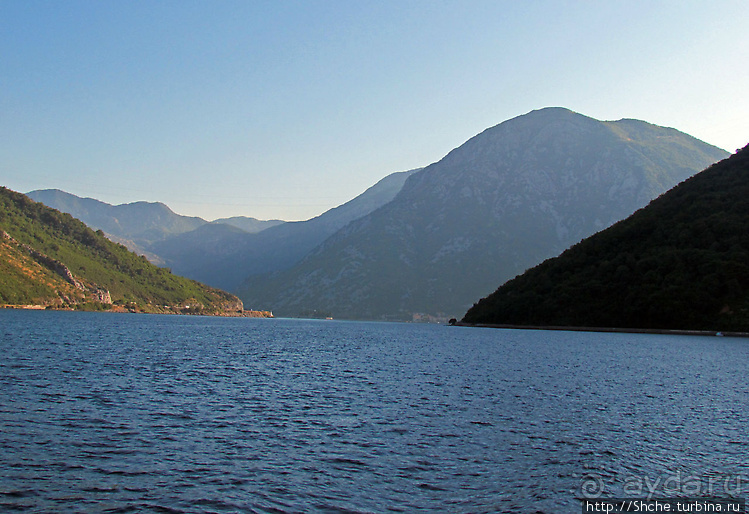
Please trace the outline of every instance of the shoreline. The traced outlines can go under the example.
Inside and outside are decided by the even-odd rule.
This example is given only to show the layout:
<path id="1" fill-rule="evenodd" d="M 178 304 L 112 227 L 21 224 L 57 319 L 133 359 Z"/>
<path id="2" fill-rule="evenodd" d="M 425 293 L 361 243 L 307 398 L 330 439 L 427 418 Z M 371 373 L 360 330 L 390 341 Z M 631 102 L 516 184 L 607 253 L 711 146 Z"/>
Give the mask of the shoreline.
<path id="1" fill-rule="evenodd" d="M 522 325 L 500 324 L 466 323 L 458 321 L 453 326 L 471 327 L 478 328 L 491 328 L 525 330 L 539 330 L 562 331 L 616 333 L 658 334 L 664 335 L 716 336 L 749 338 L 749 332 L 692 330 L 676 329 L 649 329 L 627 328 L 599 327 L 545 326 Z"/>
<path id="2" fill-rule="evenodd" d="M 272 312 L 268 311 L 245 310 L 241 311 L 205 312 L 182 312 L 170 309 L 156 310 L 151 311 L 147 310 L 131 310 L 125 307 L 117 306 L 107 309 L 88 309 L 60 308 L 36 304 L 30 304 L 26 305 L 18 304 L 1 304 L 0 309 L 19 310 L 67 311 L 72 312 L 98 312 L 120 314 L 161 314 L 181 316 L 197 316 L 234 317 L 261 318 L 274 318 Z"/>

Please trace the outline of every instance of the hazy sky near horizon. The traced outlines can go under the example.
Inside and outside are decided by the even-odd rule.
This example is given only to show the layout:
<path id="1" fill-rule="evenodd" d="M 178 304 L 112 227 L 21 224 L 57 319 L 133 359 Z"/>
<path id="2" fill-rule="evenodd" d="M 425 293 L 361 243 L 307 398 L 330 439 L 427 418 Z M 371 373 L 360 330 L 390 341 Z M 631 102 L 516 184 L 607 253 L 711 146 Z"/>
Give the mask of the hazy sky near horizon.
<path id="1" fill-rule="evenodd" d="M 328 0 L 80 1 L 0 0 L 0 184 L 18 191 L 54 188 L 116 204 L 142 200 L 164 202 L 178 213 L 211 219 L 236 215 L 293 220 L 310 218 L 353 198 L 389 173 L 428 165 L 490 126 L 539 108 L 559 105 L 601 120 L 633 118 L 675 128 L 732 152 L 749 143 L 749 15 L 746 0 L 618 0 L 539 1 L 493 0 Z"/>

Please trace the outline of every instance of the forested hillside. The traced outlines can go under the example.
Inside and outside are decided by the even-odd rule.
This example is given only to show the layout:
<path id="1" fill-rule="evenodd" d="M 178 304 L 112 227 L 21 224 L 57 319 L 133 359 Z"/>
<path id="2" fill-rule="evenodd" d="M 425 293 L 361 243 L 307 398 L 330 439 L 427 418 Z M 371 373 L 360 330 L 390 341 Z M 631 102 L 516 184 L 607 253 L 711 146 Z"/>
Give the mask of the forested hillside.
<path id="1" fill-rule="evenodd" d="M 143 257 L 133 254 L 123 246 L 109 241 L 100 230 L 95 232 L 73 217 L 38 203 L 19 193 L 0 186 L 0 305 L 37 305 L 55 307 L 113 308 L 117 306 L 131 310 L 154 312 L 222 313 L 229 311 L 241 311 L 242 305 L 238 298 L 224 292 L 172 274 L 169 270 L 152 265 Z"/>
<path id="2" fill-rule="evenodd" d="M 749 331 L 749 145 L 735 154 L 680 184 L 625 220 L 579 243 L 556 258 L 550 259 L 508 282 L 468 311 L 463 322 L 475 323 L 528 325 Z"/>

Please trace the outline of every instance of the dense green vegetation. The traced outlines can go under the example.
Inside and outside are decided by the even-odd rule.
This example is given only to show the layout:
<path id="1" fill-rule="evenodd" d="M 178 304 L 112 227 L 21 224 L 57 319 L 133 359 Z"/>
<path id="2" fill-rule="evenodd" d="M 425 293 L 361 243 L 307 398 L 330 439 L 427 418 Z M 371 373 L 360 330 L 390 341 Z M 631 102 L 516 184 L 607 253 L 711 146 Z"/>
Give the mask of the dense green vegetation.
<path id="1" fill-rule="evenodd" d="M 24 305 L 31 304 L 47 304 L 49 298 L 56 298 L 62 295 L 76 297 L 73 287 L 68 284 L 51 270 L 47 269 L 35 262 L 31 256 L 0 239 L 0 304 Z"/>
<path id="2" fill-rule="evenodd" d="M 561 326 L 749 331 L 749 145 L 738 152 L 677 186 L 628 218 L 574 246 L 558 257 L 548 260 L 501 286 L 496 292 L 474 305 L 462 320 L 467 323 Z"/>
<path id="3" fill-rule="evenodd" d="M 212 313 L 241 308 L 236 297 L 224 292 L 172 274 L 170 270 L 152 265 L 144 258 L 129 251 L 123 246 L 109 241 L 100 230 L 95 232 L 71 216 L 32 201 L 24 195 L 0 186 L 0 229 L 11 236 L 15 242 L 6 238 L 0 241 L 0 304 L 39 304 L 57 306 L 68 304 L 98 308 L 90 295 L 77 290 L 37 258 L 33 258 L 19 245 L 24 244 L 65 265 L 89 290 L 98 287 L 109 291 L 113 302 L 131 309 L 156 312 L 173 311 Z"/>

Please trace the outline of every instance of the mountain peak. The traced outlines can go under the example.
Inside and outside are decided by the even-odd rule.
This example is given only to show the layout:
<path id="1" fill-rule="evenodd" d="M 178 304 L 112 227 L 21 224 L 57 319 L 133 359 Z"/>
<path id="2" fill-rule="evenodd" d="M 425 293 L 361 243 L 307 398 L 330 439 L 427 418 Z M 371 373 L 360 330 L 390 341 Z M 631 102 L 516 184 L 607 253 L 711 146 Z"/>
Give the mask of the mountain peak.
<path id="1" fill-rule="evenodd" d="M 101 229 L 106 233 L 127 240 L 132 240 L 136 246 L 146 245 L 151 241 L 163 238 L 169 234 L 180 233 L 192 230 L 207 223 L 206 221 L 196 217 L 181 216 L 175 213 L 164 203 L 141 201 L 117 205 L 113 205 L 91 198 L 83 198 L 60 190 L 51 189 L 27 192 L 28 197 L 60 211 L 68 213 L 81 220 L 93 229 Z"/>
<path id="2" fill-rule="evenodd" d="M 459 315 L 487 290 L 625 217 L 671 187 L 725 156 L 725 152 L 677 131 L 643 123 L 602 122 L 561 107 L 550 107 L 513 118 L 479 133 L 439 161 L 410 176 L 395 200 L 339 231 L 290 270 L 273 276 L 252 278 L 242 299 L 254 305 L 264 305 L 283 315 L 315 310 L 332 313 L 335 317 L 390 319 L 410 319 L 412 313 Z"/>

